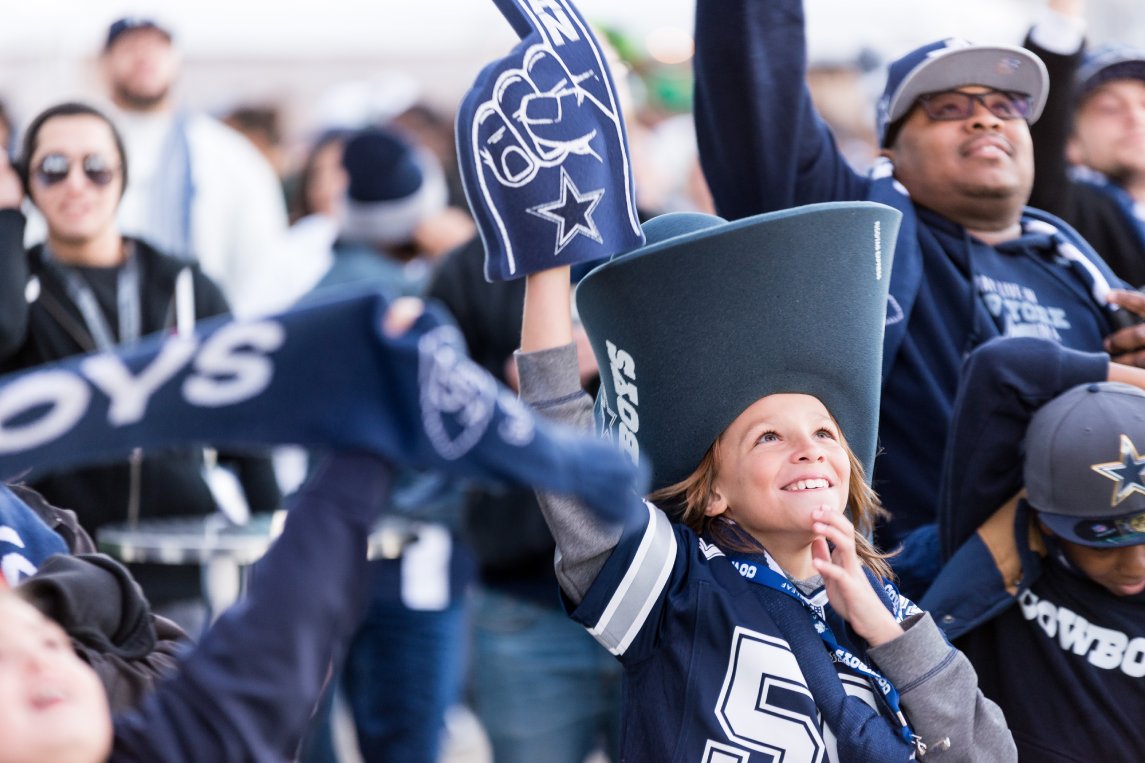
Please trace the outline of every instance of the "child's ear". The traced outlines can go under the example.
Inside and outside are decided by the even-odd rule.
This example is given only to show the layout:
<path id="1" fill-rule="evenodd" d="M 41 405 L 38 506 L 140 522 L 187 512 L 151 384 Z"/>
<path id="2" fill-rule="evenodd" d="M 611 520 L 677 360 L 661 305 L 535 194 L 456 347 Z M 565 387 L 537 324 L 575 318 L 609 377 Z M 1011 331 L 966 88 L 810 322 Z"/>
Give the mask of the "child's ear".
<path id="1" fill-rule="evenodd" d="M 705 516 L 712 517 L 718 516 L 726 512 L 728 507 L 726 500 L 718 488 L 713 488 L 707 505 L 704 511 Z"/>

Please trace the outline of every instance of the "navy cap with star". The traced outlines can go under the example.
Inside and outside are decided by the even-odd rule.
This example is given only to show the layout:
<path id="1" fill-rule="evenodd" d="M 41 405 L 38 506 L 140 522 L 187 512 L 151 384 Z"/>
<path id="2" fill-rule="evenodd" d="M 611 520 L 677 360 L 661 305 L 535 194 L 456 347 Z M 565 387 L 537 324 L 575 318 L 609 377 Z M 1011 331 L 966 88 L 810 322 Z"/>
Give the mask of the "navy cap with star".
<path id="1" fill-rule="evenodd" d="M 1145 543 L 1145 460 L 1139 447 L 1145 444 L 1145 391 L 1123 384 L 1104 382 L 1076 386 L 1042 406 L 1033 416 L 1027 431 L 1024 477 L 1028 501 L 1044 525 L 1057 536 L 1074 543 L 1099 548 L 1117 547 Z"/>

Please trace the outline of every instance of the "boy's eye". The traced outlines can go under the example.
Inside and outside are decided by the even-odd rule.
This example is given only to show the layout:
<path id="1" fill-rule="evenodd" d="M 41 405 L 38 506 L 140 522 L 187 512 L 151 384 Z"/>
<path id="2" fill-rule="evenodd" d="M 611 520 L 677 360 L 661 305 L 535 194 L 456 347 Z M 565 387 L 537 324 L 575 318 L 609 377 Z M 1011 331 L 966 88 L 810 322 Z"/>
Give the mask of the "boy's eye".
<path id="1" fill-rule="evenodd" d="M 835 435 L 833 431 L 829 429 L 823 428 L 817 431 L 817 436 L 824 438 L 831 439 L 835 439 Z"/>
<path id="2" fill-rule="evenodd" d="M 767 431 L 760 435 L 758 442 L 774 442 L 780 440 L 778 433 L 773 431 Z"/>

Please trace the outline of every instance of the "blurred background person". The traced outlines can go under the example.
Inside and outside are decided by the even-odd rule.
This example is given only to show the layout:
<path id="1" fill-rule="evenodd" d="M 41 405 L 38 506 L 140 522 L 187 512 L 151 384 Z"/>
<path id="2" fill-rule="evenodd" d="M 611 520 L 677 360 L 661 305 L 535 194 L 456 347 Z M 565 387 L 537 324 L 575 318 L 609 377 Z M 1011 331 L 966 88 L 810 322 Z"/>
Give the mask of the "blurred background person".
<path id="1" fill-rule="evenodd" d="M 359 752 L 366 763 L 437 760 L 447 711 L 458 701 L 466 667 L 466 598 L 473 571 L 472 557 L 458 536 L 462 493 L 460 484 L 441 475 L 398 470 L 386 515 L 373 532 L 382 557 L 371 563 L 372 593 L 366 615 L 349 646 L 337 679 L 351 712 Z M 419 244 L 419 231 L 430 228 L 448 208 L 445 179 L 432 154 L 387 129 L 372 127 L 321 143 L 328 157 L 339 157 L 344 179 L 344 198 L 336 208 L 338 231 L 332 265 L 313 293 L 314 298 L 340 289 L 373 286 L 392 297 L 421 295 L 438 258 Z M 308 763 L 337 760 L 330 724 L 333 698 L 327 697 L 302 757 Z M 319 207 L 330 200 L 318 198 Z"/>
<path id="2" fill-rule="evenodd" d="M 130 167 L 119 135 L 105 114 L 82 103 L 63 103 L 43 111 L 26 129 L 18 165 L 20 176 L 13 194 L 12 169 L 0 167 L 0 187 L 9 191 L 0 201 L 0 373 L 19 370 L 82 353 L 107 349 L 162 330 L 190 331 L 196 319 L 227 313 L 227 303 L 217 286 L 195 265 L 165 255 L 145 241 L 122 235 L 115 218 Z M 205 476 L 204 451 L 136 452 L 128 461 L 47 474 L 31 473 L 28 481 L 52 503 L 75 511 L 84 529 L 94 536 L 103 524 L 148 518 L 214 514 L 219 505 Z M 204 617 L 198 566 L 136 565 L 132 569 L 156 611 L 177 621 L 190 633 L 200 632 Z M 221 459 L 232 467 L 243 488 L 233 496 L 244 505 L 230 507 L 233 513 L 275 510 L 281 497 L 268 459 L 237 455 Z M 23 243 L 25 218 L 19 209 L 24 191 L 46 222 L 48 240 L 25 251 Z"/>
<path id="3" fill-rule="evenodd" d="M 173 91 L 181 68 L 171 31 L 152 19 L 127 17 L 110 24 L 101 58 L 103 72 L 134 171 L 121 206 L 120 221 L 124 231 L 178 257 L 196 262 L 220 285 L 238 316 L 284 308 L 302 292 L 284 293 L 276 287 L 275 272 L 293 266 L 282 260 L 280 245 L 286 226 L 285 206 L 277 176 L 258 150 L 245 138 L 208 115 L 179 108 Z"/>
<path id="4" fill-rule="evenodd" d="M 1086 25 L 1084 0 L 1049 0 L 1040 18 L 1027 37 L 1025 45 L 1045 62 L 1052 82 L 1044 115 L 1031 129 L 1035 152 L 1035 179 L 1030 204 L 1056 214 L 1077 229 L 1118 275 L 1136 287 L 1145 286 L 1145 49 L 1106 46 L 1087 51 L 1085 44 Z"/>

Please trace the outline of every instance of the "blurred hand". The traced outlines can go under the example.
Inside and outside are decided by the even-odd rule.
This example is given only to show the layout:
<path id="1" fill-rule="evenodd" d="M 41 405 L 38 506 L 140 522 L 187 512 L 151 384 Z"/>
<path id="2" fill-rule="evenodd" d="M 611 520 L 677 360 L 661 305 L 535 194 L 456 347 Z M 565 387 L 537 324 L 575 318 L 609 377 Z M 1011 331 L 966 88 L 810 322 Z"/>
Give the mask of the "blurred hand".
<path id="1" fill-rule="evenodd" d="M 1048 0 L 1048 7 L 1052 10 L 1065 16 L 1073 18 L 1080 18 L 1084 15 L 1085 5 L 1084 0 Z"/>
<path id="2" fill-rule="evenodd" d="M 0 150 L 0 209 L 11 208 L 18 208 L 22 202 L 24 194 L 22 184 L 19 177 L 11 164 L 7 153 Z"/>
<path id="3" fill-rule="evenodd" d="M 1145 323 L 1139 322 L 1114 332 L 1105 339 L 1105 349 L 1115 362 L 1145 368 Z M 1119 306 L 1137 319 L 1145 319 L 1145 293 L 1138 291 L 1112 290 L 1107 296 L 1108 303 Z"/>

